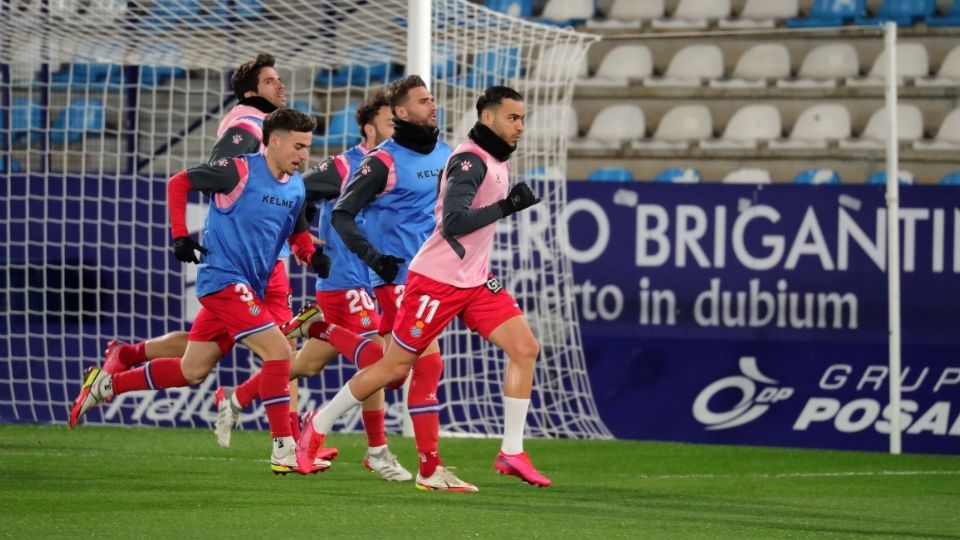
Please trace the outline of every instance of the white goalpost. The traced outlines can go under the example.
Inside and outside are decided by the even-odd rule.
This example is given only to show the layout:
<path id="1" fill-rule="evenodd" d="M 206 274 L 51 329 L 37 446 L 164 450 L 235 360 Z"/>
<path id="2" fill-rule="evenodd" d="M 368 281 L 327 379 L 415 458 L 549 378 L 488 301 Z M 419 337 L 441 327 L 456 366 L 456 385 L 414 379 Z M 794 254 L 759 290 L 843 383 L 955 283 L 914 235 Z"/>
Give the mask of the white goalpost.
<path id="1" fill-rule="evenodd" d="M 576 70 L 594 37 L 505 16 L 464 0 L 320 0 L 27 0 L 5 4 L 0 32 L 0 173 L 5 178 L 0 195 L 3 306 L 0 375 L 0 421 L 64 423 L 85 366 L 101 362 L 103 347 L 112 337 L 132 342 L 187 328 L 196 307 L 193 291 L 195 267 L 178 263 L 171 252 L 164 186 L 170 175 L 209 156 L 220 117 L 235 103 L 229 83 L 232 70 L 261 52 L 273 53 L 287 88 L 288 104 L 320 119 L 311 154 L 311 164 L 359 142 L 353 111 L 371 91 L 416 66 L 430 82 L 440 109 L 441 137 L 453 147 L 464 139 L 477 114 L 473 108 L 480 91 L 491 84 L 510 84 L 524 94 L 530 115 L 527 132 L 511 164 L 514 174 L 527 180 L 546 202 L 535 211 L 515 216 L 500 227 L 493 257 L 496 272 L 517 297 L 542 345 L 528 427 L 529 436 L 611 438 L 597 412 L 586 368 L 572 296 L 571 268 L 561 249 L 559 210 L 565 201 L 566 135 L 561 127 L 569 116 Z M 500 353 L 460 326 L 452 326 L 441 340 L 444 356 L 442 428 L 451 433 L 493 435 L 501 433 L 501 385 L 505 363 Z M 90 413 L 88 423 L 207 427 L 213 418 L 212 389 L 242 381 L 256 366 L 251 355 L 239 347 L 198 388 L 124 395 Z M 324 403 L 355 370 L 345 362 L 335 362 L 301 386 L 302 409 Z M 409 15 L 411 4 L 430 9 L 426 53 L 406 37 L 416 23 Z M 312 297 L 313 277 L 298 268 L 292 274 L 297 307 Z M 389 394 L 388 427 L 395 432 L 406 414 L 398 396 Z M 203 202 L 196 198 L 189 211 L 189 226 L 196 232 L 203 222 Z M 244 428 L 265 427 L 261 409 L 242 416 Z M 359 413 L 340 422 L 340 430 L 360 430 Z"/>

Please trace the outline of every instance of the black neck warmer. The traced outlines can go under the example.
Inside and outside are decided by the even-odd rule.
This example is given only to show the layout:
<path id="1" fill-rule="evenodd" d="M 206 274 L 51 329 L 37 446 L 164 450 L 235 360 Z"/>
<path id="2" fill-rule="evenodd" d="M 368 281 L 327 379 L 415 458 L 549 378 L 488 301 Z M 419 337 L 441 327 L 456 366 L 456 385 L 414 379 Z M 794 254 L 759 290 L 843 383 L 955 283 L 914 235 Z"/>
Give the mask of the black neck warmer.
<path id="1" fill-rule="evenodd" d="M 428 154 L 433 151 L 438 139 L 439 134 L 439 130 L 435 128 L 431 129 L 399 119 L 394 116 L 393 121 L 395 129 L 394 133 L 392 137 L 398 144 L 422 154 Z"/>
<path id="2" fill-rule="evenodd" d="M 275 106 L 266 99 L 260 96 L 253 96 L 251 97 L 246 97 L 240 100 L 239 104 L 253 107 L 267 114 L 271 113 L 278 108 Z"/>
<path id="3" fill-rule="evenodd" d="M 510 145 L 486 126 L 478 121 L 470 131 L 468 136 L 482 148 L 498 160 L 502 162 L 508 161 L 511 154 L 517 147 Z"/>

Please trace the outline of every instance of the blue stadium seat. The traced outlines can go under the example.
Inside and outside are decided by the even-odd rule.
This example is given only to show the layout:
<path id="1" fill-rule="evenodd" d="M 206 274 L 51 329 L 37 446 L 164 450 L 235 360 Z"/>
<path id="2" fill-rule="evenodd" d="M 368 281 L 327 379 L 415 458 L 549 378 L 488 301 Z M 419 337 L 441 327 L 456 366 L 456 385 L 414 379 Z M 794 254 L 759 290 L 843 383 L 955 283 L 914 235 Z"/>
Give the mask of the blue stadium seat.
<path id="1" fill-rule="evenodd" d="M 138 27 L 148 32 L 168 29 L 180 25 L 199 26 L 208 25 L 212 18 L 203 16 L 204 11 L 199 0 L 155 0 L 146 16 L 142 18 Z"/>
<path id="2" fill-rule="evenodd" d="M 928 15 L 925 20 L 927 26 L 960 26 L 960 0 L 954 0 L 950 8 L 944 12 L 940 16 L 932 15 Z"/>
<path id="3" fill-rule="evenodd" d="M 811 168 L 800 172 L 793 180 L 793 184 L 841 184 L 841 179 L 837 171 L 832 169 L 820 168 Z"/>
<path id="4" fill-rule="evenodd" d="M 51 75 L 51 83 L 58 86 L 69 85 L 73 88 L 87 88 L 101 90 L 108 78 L 121 77 L 123 66 L 116 64 L 94 63 L 73 63 Z"/>
<path id="5" fill-rule="evenodd" d="M 654 178 L 654 182 L 673 183 L 697 183 L 702 182 L 703 178 L 699 170 L 692 168 L 668 168 L 658 173 Z"/>
<path id="6" fill-rule="evenodd" d="M 264 11 L 264 7 L 261 0 L 217 0 L 211 8 L 212 13 L 220 17 L 226 18 L 232 15 L 237 18 L 243 19 L 246 18 L 255 18 Z"/>
<path id="7" fill-rule="evenodd" d="M 10 165 L 10 170 L 9 172 L 13 173 L 18 172 L 22 172 L 23 168 L 18 160 L 14 158 L 11 158 Z M 6 160 L 6 156 L 0 156 L 0 173 L 4 173 L 8 171 L 6 169 L 7 165 Z"/>
<path id="8" fill-rule="evenodd" d="M 616 182 L 630 182 L 636 180 L 629 169 L 621 167 L 603 167 L 595 170 L 587 177 L 587 181 Z"/>
<path id="9" fill-rule="evenodd" d="M 66 142 L 70 143 L 80 141 L 86 132 L 102 131 L 104 127 L 104 104 L 102 100 L 96 99 L 73 99 L 68 106 L 54 121 L 50 133 L 50 143 L 55 144 Z"/>
<path id="10" fill-rule="evenodd" d="M 866 180 L 866 184 L 871 185 L 882 185 L 886 184 L 887 175 L 885 170 L 880 170 L 870 175 Z M 911 185 L 915 183 L 913 174 L 907 171 L 899 170 L 899 185 Z"/>
<path id="11" fill-rule="evenodd" d="M 533 13 L 533 0 L 485 0 L 484 4 L 487 8 L 516 17 L 531 17 Z"/>
<path id="12" fill-rule="evenodd" d="M 787 19 L 787 27 L 818 27 L 841 26 L 865 15 L 866 11 L 866 0 L 814 0 L 807 17 Z"/>
<path id="13" fill-rule="evenodd" d="M 520 49 L 516 47 L 509 47 L 485 51 L 475 55 L 473 66 L 468 67 L 466 76 L 464 80 L 464 85 L 471 88 L 484 89 L 490 86 L 506 83 L 506 80 L 519 76 L 521 72 Z"/>
<path id="14" fill-rule="evenodd" d="M 937 182 L 941 185 L 945 185 L 956 186 L 960 185 L 960 171 L 956 171 L 949 173 L 939 180 L 941 181 Z"/>
<path id="15" fill-rule="evenodd" d="M 403 76 L 402 66 L 391 62 L 383 62 L 382 58 L 392 58 L 393 50 L 391 45 L 384 43 L 373 43 L 361 47 L 350 53 L 346 64 L 332 70 L 324 69 L 319 72 L 316 78 L 316 84 L 320 85 L 345 86 L 350 84 L 365 86 L 368 82 L 373 83 L 388 83 Z"/>
<path id="16" fill-rule="evenodd" d="M 290 107 L 302 113 L 310 115 L 314 114 L 313 108 L 311 103 L 307 101 L 293 101 L 290 105 Z"/>
<path id="17" fill-rule="evenodd" d="M 325 144 L 332 146 L 351 146 L 359 143 L 362 137 L 359 126 L 356 121 L 356 112 L 359 107 L 358 104 L 350 103 L 347 106 L 331 115 L 328 121 L 325 135 L 314 135 L 312 141 L 313 146 L 321 146 Z"/>
<path id="18" fill-rule="evenodd" d="M 39 103 L 28 98 L 15 98 L 12 103 L 11 117 L 11 135 L 12 139 L 11 144 L 15 145 L 25 143 L 28 137 L 33 141 L 37 141 L 41 139 L 44 128 L 43 123 L 43 109 Z"/>
<path id="19" fill-rule="evenodd" d="M 935 13 L 936 5 L 935 0 L 885 0 L 874 17 L 858 17 L 855 23 L 859 25 L 875 25 L 890 21 L 896 22 L 900 26 L 912 26 L 916 21 L 921 21 Z"/>

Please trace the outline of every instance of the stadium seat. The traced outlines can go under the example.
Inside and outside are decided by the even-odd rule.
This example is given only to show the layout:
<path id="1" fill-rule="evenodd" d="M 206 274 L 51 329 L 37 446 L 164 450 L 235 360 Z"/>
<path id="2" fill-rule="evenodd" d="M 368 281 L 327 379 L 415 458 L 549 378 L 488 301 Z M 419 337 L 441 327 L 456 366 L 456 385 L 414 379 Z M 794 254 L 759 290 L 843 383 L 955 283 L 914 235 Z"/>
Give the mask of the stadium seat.
<path id="1" fill-rule="evenodd" d="M 153 32 L 169 30 L 179 25 L 188 26 L 199 26 L 212 24 L 218 21 L 204 15 L 205 10 L 201 5 L 200 0 L 155 0 L 151 5 L 146 15 L 141 18 L 137 28 L 147 32 Z"/>
<path id="2" fill-rule="evenodd" d="M 251 19 L 256 18 L 263 12 L 264 8 L 261 0 L 216 0 L 210 8 L 211 12 L 226 21 L 230 16 L 241 19 Z"/>
<path id="3" fill-rule="evenodd" d="M 960 107 L 950 112 L 942 122 L 934 138 L 930 140 L 918 140 L 913 143 L 914 148 L 920 150 L 960 150 Z"/>
<path id="4" fill-rule="evenodd" d="M 917 78 L 914 82 L 916 86 L 960 86 L 960 45 L 957 45 L 946 55 L 934 77 Z"/>
<path id="5" fill-rule="evenodd" d="M 792 28 L 801 27 L 818 27 L 841 26 L 863 16 L 866 12 L 866 0 L 814 0 L 807 17 L 787 19 L 787 26 Z"/>
<path id="6" fill-rule="evenodd" d="M 383 62 L 384 57 L 390 58 L 393 54 L 393 48 L 390 44 L 379 42 L 371 42 L 348 52 L 341 66 L 333 70 L 320 69 L 315 80 L 317 85 L 345 86 L 351 84 L 361 86 L 365 86 L 371 83 L 388 83 L 402 76 L 401 66 L 392 62 Z"/>
<path id="7" fill-rule="evenodd" d="M 925 78 L 929 76 L 929 62 L 926 48 L 920 43 L 899 42 L 896 46 L 896 55 L 898 84 L 903 85 L 905 79 Z M 881 86 L 886 84 L 886 79 L 888 62 L 887 51 L 883 50 L 876 58 L 870 71 L 865 78 L 850 77 L 846 79 L 847 86 Z"/>
<path id="8" fill-rule="evenodd" d="M 646 45 L 638 44 L 622 44 L 614 47 L 604 56 L 595 74 L 589 79 L 578 81 L 578 84 L 602 86 L 627 86 L 631 80 L 642 80 L 650 78 L 653 72 L 653 58 L 650 50 Z"/>
<path id="9" fill-rule="evenodd" d="M 341 146 L 351 146 L 359 143 L 362 137 L 360 129 L 355 120 L 355 116 L 359 105 L 350 102 L 347 106 L 331 115 L 328 121 L 325 135 L 313 135 L 312 144 L 316 147 L 327 145 L 336 147 Z"/>
<path id="10" fill-rule="evenodd" d="M 654 182 L 667 183 L 698 183 L 703 181 L 700 171 L 694 168 L 668 168 L 658 173 L 654 178 Z"/>
<path id="11" fill-rule="evenodd" d="M 654 19 L 651 26 L 656 29 L 700 29 L 707 28 L 711 20 L 717 20 L 729 17 L 731 10 L 730 0 L 679 0 L 679 4 L 669 18 Z"/>
<path id="12" fill-rule="evenodd" d="M 836 170 L 825 168 L 818 169 L 813 168 L 802 171 L 793 178 L 793 184 L 840 184 L 841 180 L 839 175 Z"/>
<path id="13" fill-rule="evenodd" d="M 938 183 L 940 185 L 946 185 L 955 186 L 960 185 L 960 171 L 954 171 L 949 173 L 940 179 Z"/>
<path id="14" fill-rule="evenodd" d="M 662 17 L 665 12 L 665 5 L 664 0 L 614 0 L 606 13 L 606 20 L 589 19 L 586 24 L 587 28 L 633 28 L 638 29 L 642 27 L 645 21 L 651 21 Z"/>
<path id="15" fill-rule="evenodd" d="M 960 0 L 953 0 L 953 2 L 949 8 L 940 15 L 928 15 L 925 19 L 926 26 L 956 26 L 960 25 Z"/>
<path id="16" fill-rule="evenodd" d="M 888 124 L 886 108 L 880 108 L 872 114 L 863 132 L 858 138 L 841 140 L 840 147 L 847 149 L 878 149 L 884 147 L 888 138 Z M 903 143 L 911 143 L 923 137 L 923 124 L 922 113 L 916 105 L 908 104 L 899 104 L 897 110 L 898 139 Z"/>
<path id="17" fill-rule="evenodd" d="M 546 105 L 531 110 L 527 121 L 524 145 L 532 139 L 545 139 L 556 136 L 561 133 L 571 140 L 579 136 L 577 110 L 571 105 Z M 477 115 L 475 109 L 466 113 L 469 117 L 467 126 L 463 133 L 464 137 L 470 128 L 476 121 Z"/>
<path id="18" fill-rule="evenodd" d="M 748 0 L 736 18 L 720 19 L 719 28 L 775 28 L 777 20 L 782 20 L 797 16 L 799 12 L 799 0 Z"/>
<path id="19" fill-rule="evenodd" d="M 859 25 L 876 25 L 890 21 L 896 22 L 898 26 L 912 26 L 916 21 L 921 21 L 935 13 L 936 4 L 935 0 L 885 0 L 874 17 L 858 17 L 855 22 Z"/>
<path id="20" fill-rule="evenodd" d="M 312 115 L 314 114 L 312 103 L 309 101 L 293 101 L 289 106 L 294 109 L 305 114 Z"/>
<path id="21" fill-rule="evenodd" d="M 629 169 L 622 167 L 603 167 L 595 170 L 588 176 L 587 180 L 590 181 L 615 182 L 630 182 L 636 180 Z"/>
<path id="22" fill-rule="evenodd" d="M 723 178 L 722 183 L 729 184 L 768 184 L 772 182 L 772 176 L 768 170 L 759 168 L 742 168 L 730 172 Z"/>
<path id="23" fill-rule="evenodd" d="M 735 112 L 728 122 L 720 139 L 700 141 L 700 147 L 707 149 L 728 149 L 739 148 L 750 149 L 757 148 L 760 142 L 764 142 L 781 137 L 781 117 L 779 111 L 775 106 L 763 104 L 745 106 Z"/>
<path id="24" fill-rule="evenodd" d="M 573 140 L 569 141 L 570 148 L 589 149 L 603 149 L 620 148 L 625 143 L 635 139 L 642 139 L 645 135 L 645 120 L 643 112 L 637 105 L 629 104 L 613 104 L 600 111 L 594 119 L 584 139 Z"/>
<path id="25" fill-rule="evenodd" d="M 669 110 L 661 119 L 651 140 L 636 140 L 631 142 L 631 147 L 638 149 L 656 149 L 660 148 L 675 149 L 685 149 L 702 140 L 708 139 L 713 136 L 713 126 L 712 117 L 709 109 L 706 105 L 696 104 L 692 105 L 680 105 Z"/>
<path id="26" fill-rule="evenodd" d="M 548 0 L 542 12 L 540 21 L 544 23 L 559 26 L 571 26 L 584 23 L 585 21 L 594 17 L 595 11 L 594 0 Z"/>
<path id="27" fill-rule="evenodd" d="M 73 99 L 66 108 L 57 116 L 52 125 L 49 138 L 51 144 L 73 143 L 82 140 L 85 133 L 90 132 L 102 131 L 105 127 L 104 116 L 104 102 L 99 99 Z"/>
<path id="28" fill-rule="evenodd" d="M 492 10 L 507 14 L 514 17 L 531 17 L 533 13 L 533 0 L 485 0 L 484 6 Z"/>
<path id="29" fill-rule="evenodd" d="M 38 102 L 28 98 L 14 98 L 12 102 L 11 111 L 11 135 L 12 139 L 11 144 L 16 145 L 25 143 L 28 138 L 33 141 L 37 141 L 41 139 L 45 128 L 43 124 L 43 113 L 44 109 Z"/>
<path id="30" fill-rule="evenodd" d="M 743 53 L 738 60 L 730 79 L 712 79 L 709 84 L 711 87 L 726 88 L 761 88 L 766 86 L 768 80 L 776 80 L 789 77 L 791 73 L 789 52 L 783 44 L 757 44 Z"/>
<path id="31" fill-rule="evenodd" d="M 481 90 L 494 85 L 507 83 L 509 79 L 519 76 L 521 72 L 520 49 L 516 47 L 503 47 L 475 54 L 473 65 L 469 66 L 464 81 L 464 86 Z"/>
<path id="32" fill-rule="evenodd" d="M 777 149 L 825 149 L 830 142 L 850 139 L 852 132 L 850 115 L 847 108 L 840 104 L 818 104 L 808 108 L 801 113 L 787 139 L 769 142 L 769 147 Z"/>
<path id="33" fill-rule="evenodd" d="M 713 44 L 702 44 L 700 45 L 688 45 L 674 54 L 667 69 L 662 78 L 651 78 L 644 81 L 644 86 L 676 86 L 693 87 L 702 85 L 705 80 L 714 79 L 722 77 L 724 72 L 724 65 L 722 52 L 718 46 Z"/>
<path id="34" fill-rule="evenodd" d="M 866 180 L 866 184 L 871 185 L 885 185 L 887 180 L 887 174 L 885 170 L 880 170 L 870 175 Z M 915 176 L 912 172 L 900 169 L 898 172 L 898 180 L 900 185 L 913 185 L 915 182 Z"/>
<path id="35" fill-rule="evenodd" d="M 797 78 L 790 80 L 777 80 L 777 87 L 792 88 L 833 87 L 837 85 L 837 79 L 842 79 L 859 76 L 859 58 L 856 50 L 851 43 L 827 43 L 814 48 L 806 55 L 797 74 Z"/>
<path id="36" fill-rule="evenodd" d="M 563 44 L 543 47 L 540 51 L 539 57 L 533 63 L 531 78 L 535 80 L 555 81 L 562 80 L 569 71 L 572 58 L 579 53 L 578 48 L 572 45 Z M 585 80 L 589 76 L 587 55 L 583 54 L 577 66 L 576 76 L 581 80 Z"/>

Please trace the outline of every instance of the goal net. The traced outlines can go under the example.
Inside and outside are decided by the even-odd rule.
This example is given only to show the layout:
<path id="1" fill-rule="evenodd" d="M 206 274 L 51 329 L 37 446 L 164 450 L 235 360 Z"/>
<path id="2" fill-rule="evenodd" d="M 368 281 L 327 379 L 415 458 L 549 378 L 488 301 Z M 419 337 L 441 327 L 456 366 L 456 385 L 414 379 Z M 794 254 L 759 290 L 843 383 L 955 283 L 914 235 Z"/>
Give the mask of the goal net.
<path id="1" fill-rule="evenodd" d="M 166 180 L 175 172 L 206 159 L 212 149 L 219 120 L 235 103 L 230 84 L 231 70 L 262 52 L 274 54 L 287 89 L 288 104 L 320 119 L 311 154 L 312 164 L 360 142 L 353 112 L 370 91 L 405 74 L 407 1 L 395 0 L 157 0 L 150 2 L 115 0 L 22 0 L 0 3 L 0 145 L 0 212 L 2 313 L 0 323 L 0 399 L 0 421 L 63 423 L 85 367 L 101 362 L 104 346 L 112 338 L 133 342 L 188 328 L 198 306 L 194 295 L 195 265 L 182 265 L 171 256 L 166 204 Z M 527 133 L 511 164 L 515 175 L 529 181 L 546 202 L 501 224 L 493 258 L 496 272 L 518 299 L 542 345 L 528 427 L 530 436 L 610 437 L 594 406 L 573 303 L 571 269 L 562 251 L 563 233 L 558 217 L 565 198 L 566 121 L 570 119 L 572 87 L 580 63 L 593 37 L 508 17 L 462 0 L 433 0 L 431 86 L 438 103 L 442 138 L 456 147 L 476 118 L 474 106 L 479 91 L 492 84 L 508 84 L 523 92 L 530 112 Z M 502 432 L 501 386 L 505 364 L 502 354 L 457 325 L 441 338 L 444 355 L 441 425 L 449 432 L 492 435 Z M 258 367 L 254 356 L 238 346 L 199 387 L 123 395 L 89 413 L 87 423 L 207 427 L 213 419 L 212 394 L 217 385 L 236 385 Z M 301 383 L 301 410 L 322 404 L 355 372 L 352 364 L 334 361 L 322 375 Z M 313 277 L 293 264 L 295 308 L 312 298 Z M 388 395 L 388 428 L 398 429 L 405 411 L 399 395 Z M 192 231 L 201 229 L 205 204 L 197 197 L 187 212 Z M 261 408 L 240 417 L 244 428 L 266 427 Z M 360 430 L 359 413 L 341 420 L 340 430 Z"/>

